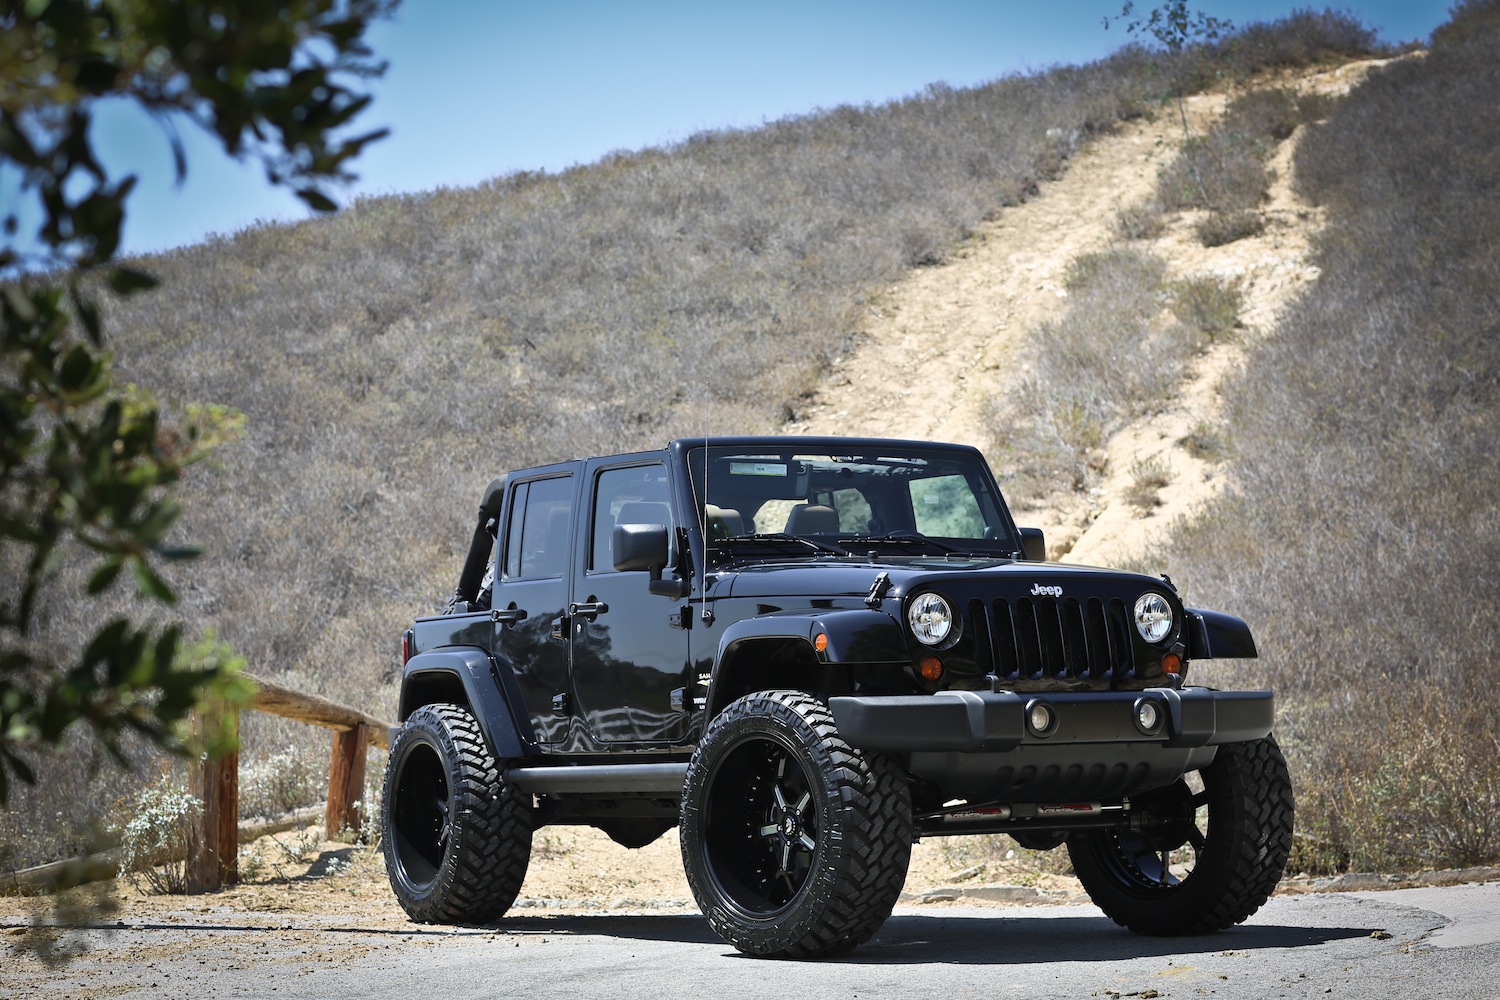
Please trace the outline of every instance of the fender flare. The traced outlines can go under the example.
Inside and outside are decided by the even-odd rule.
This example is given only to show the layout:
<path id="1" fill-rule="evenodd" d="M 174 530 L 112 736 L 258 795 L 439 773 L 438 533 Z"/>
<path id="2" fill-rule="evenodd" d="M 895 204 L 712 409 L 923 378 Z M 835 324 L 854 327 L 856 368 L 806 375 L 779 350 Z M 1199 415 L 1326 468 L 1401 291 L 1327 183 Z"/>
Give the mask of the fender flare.
<path id="1" fill-rule="evenodd" d="M 1188 659 L 1257 658 L 1258 654 L 1248 623 L 1238 617 L 1217 611 L 1187 608 Z"/>
<path id="2" fill-rule="evenodd" d="M 519 691 L 507 666 L 497 665 L 489 653 L 476 647 L 449 646 L 420 653 L 412 657 L 404 667 L 397 721 L 402 724 L 412 712 L 426 704 L 452 699 L 448 697 L 424 698 L 423 692 L 439 691 L 451 694 L 455 684 L 459 687 L 496 759 L 520 759 L 530 756 L 536 745 L 534 730 L 526 713 L 517 714 L 515 707 L 522 704 Z"/>
<path id="3" fill-rule="evenodd" d="M 737 648 L 748 642 L 774 640 L 798 643 L 805 647 L 809 658 L 828 665 L 886 663 L 907 665 L 911 662 L 904 634 L 896 619 L 884 611 L 862 608 L 845 609 L 806 609 L 775 612 L 737 621 L 725 628 L 716 650 L 714 676 L 706 700 L 711 713 L 720 709 L 718 691 L 724 665 L 733 660 Z M 818 651 L 815 641 L 819 634 L 827 636 L 826 648 Z"/>
<path id="4" fill-rule="evenodd" d="M 821 662 L 832 663 L 858 662 L 909 663 L 910 658 L 903 631 L 895 618 L 884 611 L 859 608 L 855 609 L 822 609 L 781 611 L 742 620 L 727 626 L 718 644 L 716 662 L 722 663 L 737 645 L 747 640 L 780 638 L 806 642 Z M 821 651 L 815 650 L 814 641 L 819 633 L 827 636 L 827 647 Z"/>

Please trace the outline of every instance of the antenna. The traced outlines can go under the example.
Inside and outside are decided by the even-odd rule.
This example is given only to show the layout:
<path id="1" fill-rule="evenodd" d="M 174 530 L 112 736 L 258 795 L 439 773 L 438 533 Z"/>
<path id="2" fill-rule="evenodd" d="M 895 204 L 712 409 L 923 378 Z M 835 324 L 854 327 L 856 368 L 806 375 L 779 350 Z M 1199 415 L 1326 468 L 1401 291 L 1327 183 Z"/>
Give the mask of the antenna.
<path id="1" fill-rule="evenodd" d="M 699 506 L 697 514 L 700 522 L 700 535 L 703 551 L 702 565 L 699 569 L 702 591 L 700 598 L 701 604 L 701 618 L 706 623 L 712 623 L 713 613 L 707 601 L 707 580 L 708 546 L 709 542 L 707 520 L 707 506 L 709 502 L 709 471 L 710 467 L 709 446 L 709 436 L 705 433 L 703 447 L 704 485 L 703 502 Z"/>

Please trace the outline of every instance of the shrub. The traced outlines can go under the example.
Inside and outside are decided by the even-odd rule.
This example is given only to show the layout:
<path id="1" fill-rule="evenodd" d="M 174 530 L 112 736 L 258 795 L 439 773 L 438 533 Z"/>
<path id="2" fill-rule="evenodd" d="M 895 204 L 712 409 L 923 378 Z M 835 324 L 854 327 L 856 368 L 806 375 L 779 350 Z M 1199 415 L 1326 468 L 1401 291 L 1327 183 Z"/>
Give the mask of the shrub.
<path id="1" fill-rule="evenodd" d="M 123 809 L 126 819 L 114 831 L 119 839 L 119 876 L 130 878 L 139 888 L 143 882 L 148 891 L 160 894 L 183 894 L 187 888 L 187 861 L 191 826 L 201 813 L 201 802 L 167 772 L 132 799 Z"/>
<path id="2" fill-rule="evenodd" d="M 1025 365 L 1009 391 L 986 404 L 986 423 L 996 430 L 991 442 L 1010 497 L 1022 507 L 1053 490 L 1083 490 L 1098 474 L 1086 455 L 1130 420 L 1154 409 L 1177 388 L 1184 368 L 1203 344 L 1217 334 L 1227 304 L 1238 304 L 1237 292 L 1209 278 L 1167 285 L 1163 260 L 1127 247 L 1082 255 L 1071 262 L 1064 278 L 1069 294 L 1065 315 L 1028 332 L 1024 349 Z"/>
<path id="3" fill-rule="evenodd" d="M 1221 430 L 1205 422 L 1200 422 L 1191 432 L 1179 441 L 1189 455 L 1202 461 L 1213 462 L 1219 461 L 1226 457 L 1228 448 Z"/>
<path id="4" fill-rule="evenodd" d="M 1158 184 L 1157 199 L 1167 210 L 1204 209 L 1238 219 L 1243 227 L 1243 214 L 1253 211 L 1264 199 L 1273 179 L 1265 165 L 1279 143 L 1290 136 L 1298 124 L 1326 113 L 1328 103 L 1314 100 L 1303 102 L 1290 91 L 1278 89 L 1254 90 L 1233 100 L 1220 120 L 1204 135 L 1187 137 L 1177 157 L 1163 171 Z"/>
<path id="5" fill-rule="evenodd" d="M 1261 234 L 1266 226 L 1260 213 L 1252 211 L 1235 211 L 1231 212 L 1211 212 L 1195 225 L 1194 232 L 1205 247 L 1221 246 Z"/>
<path id="6" fill-rule="evenodd" d="M 1210 275 L 1195 275 L 1170 283 L 1167 288 L 1173 313 L 1183 322 L 1196 329 L 1206 343 L 1228 339 L 1240 325 L 1239 315 L 1243 302 L 1243 294 L 1236 284 Z"/>
<path id="7" fill-rule="evenodd" d="M 320 753 L 301 747 L 289 745 L 277 751 L 252 760 L 240 768 L 238 786 L 240 815 L 247 817 L 270 817 L 280 815 L 323 799 L 326 793 L 328 764 L 326 748 Z"/>
<path id="8" fill-rule="evenodd" d="M 1158 458 L 1134 462 L 1130 470 L 1131 480 L 1124 493 L 1124 499 L 1141 513 L 1148 513 L 1160 504 L 1160 491 L 1171 485 L 1171 475 L 1164 461 Z"/>
<path id="9" fill-rule="evenodd" d="M 1128 241 L 1153 238 L 1162 234 L 1165 230 L 1162 207 L 1152 199 L 1121 209 L 1117 214 L 1111 227 L 1114 234 L 1121 239 Z"/>

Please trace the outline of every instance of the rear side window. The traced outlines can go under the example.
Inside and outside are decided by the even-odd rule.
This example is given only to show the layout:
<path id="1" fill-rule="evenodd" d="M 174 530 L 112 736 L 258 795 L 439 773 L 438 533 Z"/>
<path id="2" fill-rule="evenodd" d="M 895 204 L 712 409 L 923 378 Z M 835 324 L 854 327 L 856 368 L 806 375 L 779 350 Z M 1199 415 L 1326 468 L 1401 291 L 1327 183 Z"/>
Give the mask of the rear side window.
<path id="1" fill-rule="evenodd" d="M 511 513 L 507 532 L 505 574 L 507 578 L 534 579 L 561 577 L 566 573 L 573 520 L 573 487 L 570 475 L 519 484 L 512 495 Z"/>

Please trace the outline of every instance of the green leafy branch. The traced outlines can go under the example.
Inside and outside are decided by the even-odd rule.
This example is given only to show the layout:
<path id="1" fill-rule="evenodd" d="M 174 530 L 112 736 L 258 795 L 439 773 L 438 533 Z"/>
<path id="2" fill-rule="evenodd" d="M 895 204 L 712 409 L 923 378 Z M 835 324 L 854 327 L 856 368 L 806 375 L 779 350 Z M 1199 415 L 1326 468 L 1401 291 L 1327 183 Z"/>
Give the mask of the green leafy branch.
<path id="1" fill-rule="evenodd" d="M 95 106 L 104 99 L 132 101 L 162 125 L 180 182 L 188 170 L 178 123 L 207 130 L 230 156 L 259 159 L 271 183 L 289 185 L 315 211 L 336 209 L 326 187 L 351 178 L 347 165 L 380 131 L 348 136 L 345 132 L 371 100 L 349 84 L 382 73 L 363 37 L 370 23 L 394 9 L 391 0 L 0 0 L 0 172 L 20 177 L 20 192 L 37 206 L 40 220 L 32 232 L 21 232 L 21 204 L 6 204 L 0 225 L 0 447 L 0 805 L 7 801 L 12 779 L 35 782 L 29 754 L 59 743 L 70 728 L 84 723 L 115 759 L 125 762 L 124 738 L 133 732 L 166 749 L 183 750 L 187 715 L 202 700 L 244 701 L 248 693 L 234 652 L 211 636 L 190 643 L 179 625 L 111 616 L 71 654 L 45 632 L 45 606 L 54 599 L 100 600 L 128 580 L 144 604 L 170 609 L 178 597 L 163 568 L 197 557 L 199 549 L 173 539 L 181 508 L 174 495 L 186 469 L 241 433 L 244 418 L 220 406 L 191 406 L 174 415 L 138 386 L 116 386 L 105 342 L 103 301 L 153 290 L 155 277 L 115 261 L 134 177 L 111 178 L 95 154 L 89 132 Z M 63 566 L 84 570 L 80 595 L 53 594 Z M 221 752 L 230 733 L 210 733 L 196 752 Z"/>

